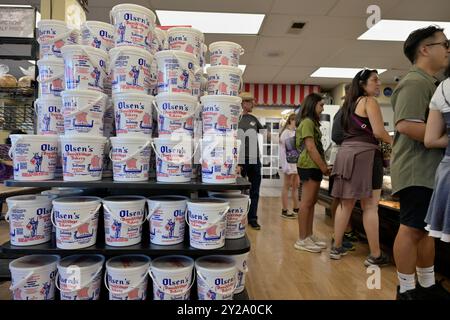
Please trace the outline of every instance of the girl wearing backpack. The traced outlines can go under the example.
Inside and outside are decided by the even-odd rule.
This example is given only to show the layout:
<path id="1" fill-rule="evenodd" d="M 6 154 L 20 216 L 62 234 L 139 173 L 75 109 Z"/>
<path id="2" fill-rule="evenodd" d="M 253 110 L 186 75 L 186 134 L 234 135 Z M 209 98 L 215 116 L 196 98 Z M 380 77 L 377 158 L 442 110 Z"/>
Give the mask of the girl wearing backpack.
<path id="1" fill-rule="evenodd" d="M 298 151 L 295 142 L 295 130 L 296 116 L 293 112 L 289 116 L 285 124 L 280 133 L 279 144 L 280 144 L 279 151 L 279 155 L 281 170 L 284 175 L 284 182 L 282 192 L 282 210 L 281 215 L 283 218 L 294 219 L 298 213 L 299 209 L 298 191 L 299 185 L 299 177 L 297 171 Z M 288 200 L 289 188 L 291 188 L 291 195 L 293 202 L 293 211 L 288 211 Z"/>

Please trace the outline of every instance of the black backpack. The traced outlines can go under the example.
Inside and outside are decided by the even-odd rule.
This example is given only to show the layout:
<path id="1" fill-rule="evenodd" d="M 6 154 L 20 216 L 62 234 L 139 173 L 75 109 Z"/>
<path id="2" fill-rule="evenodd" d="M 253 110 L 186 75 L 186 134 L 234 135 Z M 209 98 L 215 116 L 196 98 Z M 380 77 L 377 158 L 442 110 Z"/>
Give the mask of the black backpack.
<path id="1" fill-rule="evenodd" d="M 337 145 L 341 145 L 344 139 L 344 130 L 342 126 L 342 118 L 343 112 L 341 107 L 335 115 L 333 120 L 332 135 L 332 139 Z"/>

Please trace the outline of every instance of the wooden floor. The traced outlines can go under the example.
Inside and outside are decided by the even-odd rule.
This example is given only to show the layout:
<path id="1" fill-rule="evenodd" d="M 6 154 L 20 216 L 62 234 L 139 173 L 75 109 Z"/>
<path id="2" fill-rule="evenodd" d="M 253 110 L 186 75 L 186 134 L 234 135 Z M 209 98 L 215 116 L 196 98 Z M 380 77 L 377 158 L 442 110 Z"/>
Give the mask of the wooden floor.
<path id="1" fill-rule="evenodd" d="M 250 271 L 247 276 L 246 286 L 251 299 L 273 300 L 328 299 L 394 299 L 397 282 L 395 268 L 390 266 L 381 269 L 381 289 L 368 290 L 366 283 L 369 276 L 363 263 L 368 253 L 368 245 L 358 242 L 356 251 L 350 253 L 339 261 L 329 260 L 329 249 L 319 254 L 310 253 L 296 250 L 293 245 L 298 236 L 297 220 L 283 219 L 280 215 L 280 198 L 260 198 L 259 221 L 262 226 L 260 231 L 249 229 L 248 233 L 252 245 L 249 264 Z M 315 220 L 315 234 L 330 241 L 332 232 L 331 219 L 325 215 L 323 207 L 317 205 Z M 9 299 L 8 283 L 0 283 L 0 299 Z M 4 221 L 0 225 L 0 243 L 6 241 L 8 237 L 7 229 Z"/>

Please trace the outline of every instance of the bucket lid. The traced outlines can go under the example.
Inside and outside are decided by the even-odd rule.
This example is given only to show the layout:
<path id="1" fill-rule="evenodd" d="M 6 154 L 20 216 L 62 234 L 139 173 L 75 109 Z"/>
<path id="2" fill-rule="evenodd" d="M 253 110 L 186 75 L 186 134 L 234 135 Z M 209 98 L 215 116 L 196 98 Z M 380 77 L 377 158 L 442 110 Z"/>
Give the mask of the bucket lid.
<path id="1" fill-rule="evenodd" d="M 184 136 L 178 135 L 171 135 L 167 137 L 163 137 L 155 138 L 153 139 L 155 143 L 162 144 L 170 144 L 189 143 L 193 143 L 193 138 L 189 136 L 183 135 Z"/>
<path id="2" fill-rule="evenodd" d="M 100 264 L 102 265 L 103 264 L 105 259 L 102 255 L 94 254 L 85 255 L 79 254 L 81 255 L 74 255 L 66 257 L 62 259 L 58 262 L 58 267 L 67 268 L 71 267 L 88 268 L 96 266 Z"/>
<path id="3" fill-rule="evenodd" d="M 124 202 L 146 200 L 146 198 L 142 196 L 132 195 L 124 195 L 120 196 L 111 196 L 103 198 L 103 201 L 116 202 L 121 203 L 119 202 Z"/>
<path id="4" fill-rule="evenodd" d="M 81 28 L 85 27 L 90 25 L 95 26 L 102 28 L 108 28 L 112 30 L 110 31 L 114 31 L 114 26 L 111 24 L 99 21 L 95 21 L 89 20 L 81 24 Z"/>
<path id="5" fill-rule="evenodd" d="M 190 32 L 195 33 L 201 37 L 203 43 L 204 41 L 204 33 L 199 30 L 195 28 L 191 27 L 173 27 L 167 30 L 169 36 L 174 33 L 186 32 Z"/>
<path id="6" fill-rule="evenodd" d="M 163 92 L 165 93 L 161 93 L 157 94 L 156 99 L 158 102 L 162 101 L 171 100 L 169 99 L 178 100 L 188 100 L 193 103 L 194 103 L 198 102 L 197 97 L 192 96 L 192 95 L 181 93 L 177 93 Z"/>
<path id="7" fill-rule="evenodd" d="M 129 52 L 136 53 L 140 54 L 144 56 L 149 60 L 153 60 L 153 55 L 149 52 L 144 49 L 138 47 L 130 46 L 122 46 L 118 47 L 115 47 L 109 50 L 110 56 L 111 56 L 119 54 L 121 52 Z M 151 63 L 150 61 L 149 64 Z"/>
<path id="8" fill-rule="evenodd" d="M 82 189 L 72 188 L 66 188 L 60 187 L 62 188 L 53 188 L 50 190 L 46 190 L 41 192 L 42 195 L 59 195 L 57 196 L 65 195 L 78 194 L 82 194 L 84 191 Z"/>
<path id="9" fill-rule="evenodd" d="M 177 57 L 177 56 L 188 60 L 192 60 L 195 61 L 196 59 L 194 54 L 182 51 L 174 50 L 164 50 L 156 53 L 155 56 L 156 59 L 161 58 L 170 58 Z"/>
<path id="10" fill-rule="evenodd" d="M 106 137 L 98 136 L 77 136 L 73 135 L 75 136 L 60 136 L 60 139 L 62 143 L 74 142 L 81 143 L 87 142 L 100 143 L 105 143 L 107 139 Z"/>
<path id="11" fill-rule="evenodd" d="M 39 21 L 38 20 L 37 25 L 38 30 L 41 26 L 46 25 L 52 25 L 50 24 L 57 25 L 67 27 L 67 26 L 66 22 L 60 20 L 48 19 L 43 19 Z"/>
<path id="12" fill-rule="evenodd" d="M 136 271 L 149 264 L 151 261 L 150 257 L 143 255 L 124 255 L 109 259 L 106 264 L 106 268 L 109 270 L 115 270 L 117 271 L 125 269 L 128 271 Z"/>
<path id="13" fill-rule="evenodd" d="M 149 9 L 140 5 L 132 4 L 124 3 L 126 4 L 119 4 L 115 6 L 111 9 L 111 14 L 113 14 L 116 12 L 114 11 L 125 10 L 131 10 L 140 11 L 150 16 L 153 23 L 154 25 L 156 21 L 156 17 L 154 13 Z"/>
<path id="14" fill-rule="evenodd" d="M 56 64 L 56 65 L 64 67 L 64 61 L 63 59 L 53 58 L 49 58 L 47 59 L 41 59 L 37 61 L 37 63 L 38 67 L 39 67 L 50 64 Z"/>
<path id="15" fill-rule="evenodd" d="M 151 269 L 153 269 L 162 272 L 179 272 L 194 268 L 194 260 L 190 257 L 178 255 L 171 255 L 167 256 L 159 257 L 153 260 L 151 264 Z"/>
<path id="16" fill-rule="evenodd" d="M 243 47 L 239 44 L 234 42 L 226 41 L 216 41 L 218 42 L 214 42 L 209 45 L 209 50 L 212 51 L 214 47 L 223 46 L 234 46 L 240 48 L 242 48 Z"/>
<path id="17" fill-rule="evenodd" d="M 10 135 L 10 137 L 12 140 L 17 139 L 25 139 L 35 141 L 50 140 L 53 142 L 58 140 L 59 136 L 53 135 L 36 135 L 18 134 L 14 134 Z"/>
<path id="18" fill-rule="evenodd" d="M 144 137 L 138 136 L 121 136 L 117 137 L 111 137 L 110 140 L 111 144 L 118 143 L 138 143 L 143 145 L 147 142 L 151 142 L 151 138 Z"/>
<path id="19" fill-rule="evenodd" d="M 10 262 L 9 267 L 11 269 L 44 269 L 48 268 L 57 263 L 61 258 L 57 255 L 29 255 L 14 260 Z"/>
<path id="20" fill-rule="evenodd" d="M 102 199 L 98 197 L 90 196 L 72 196 L 70 197 L 63 197 L 53 200 L 53 204 L 73 204 L 74 206 L 82 204 L 82 203 L 86 204 L 93 203 L 97 203 L 101 201 Z"/>
<path id="21" fill-rule="evenodd" d="M 156 98 L 153 96 L 139 93 L 129 92 L 123 92 L 121 93 L 117 93 L 112 95 L 112 100 L 114 101 L 118 99 L 122 100 L 123 99 L 127 99 L 132 98 L 141 100 L 146 101 L 144 100 L 149 100 L 150 102 Z"/>
<path id="22" fill-rule="evenodd" d="M 99 96 L 102 96 L 103 99 L 106 99 L 108 96 L 105 94 L 104 93 L 92 90 L 64 90 L 62 93 L 62 98 L 68 98 L 76 96 L 87 96 L 93 98 L 99 98 Z"/>
<path id="23" fill-rule="evenodd" d="M 157 27 L 154 29 L 155 32 L 159 34 L 164 36 L 165 38 L 167 35 L 167 31 L 161 29 Z"/>
<path id="24" fill-rule="evenodd" d="M 237 96 L 215 95 L 206 95 L 201 97 L 200 98 L 200 99 L 202 103 L 215 102 L 225 102 L 239 104 L 239 106 L 242 102 L 242 98 L 241 98 Z"/>
<path id="25" fill-rule="evenodd" d="M 235 262 L 231 257 L 215 255 L 210 255 L 212 256 L 205 256 L 197 259 L 195 263 L 195 268 L 211 269 L 215 271 L 230 271 L 235 268 Z"/>
<path id="26" fill-rule="evenodd" d="M 36 194 L 34 195 L 23 195 L 6 198 L 6 201 L 8 204 L 12 202 L 20 201 L 21 205 L 29 206 L 30 205 L 34 206 L 39 205 L 43 203 L 47 203 L 51 202 L 54 197 L 55 196 L 44 195 L 40 195 Z"/>
<path id="27" fill-rule="evenodd" d="M 184 196 L 169 195 L 165 196 L 164 195 L 160 196 L 153 196 L 148 198 L 148 200 L 152 201 L 165 202 L 173 203 L 174 202 L 185 201 L 189 200 L 189 198 Z"/>
<path id="28" fill-rule="evenodd" d="M 207 74 L 212 73 L 214 73 L 220 71 L 226 71 L 230 72 L 237 73 L 240 75 L 242 75 L 242 71 L 239 67 L 235 67 L 226 65 L 219 65 L 217 66 L 213 66 L 206 68 L 206 70 Z"/>
<path id="29" fill-rule="evenodd" d="M 74 51 L 84 50 L 85 51 L 102 56 L 105 61 L 109 58 L 107 53 L 104 50 L 92 47 L 92 46 L 87 45 L 71 44 L 67 44 L 69 45 L 65 45 L 61 48 L 61 52 L 64 56 L 65 53 L 70 53 Z"/>

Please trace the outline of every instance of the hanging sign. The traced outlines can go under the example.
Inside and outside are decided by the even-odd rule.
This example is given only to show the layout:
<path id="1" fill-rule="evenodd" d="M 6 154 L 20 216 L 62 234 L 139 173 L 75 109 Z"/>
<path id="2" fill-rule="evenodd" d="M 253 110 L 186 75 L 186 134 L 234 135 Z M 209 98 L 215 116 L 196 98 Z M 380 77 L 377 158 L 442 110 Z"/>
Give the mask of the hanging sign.
<path id="1" fill-rule="evenodd" d="M 35 9 L 30 7 L 31 8 L 25 8 L 3 7 L 0 6 L 0 37 L 9 37 L 30 38 L 34 38 L 35 20 Z"/>

